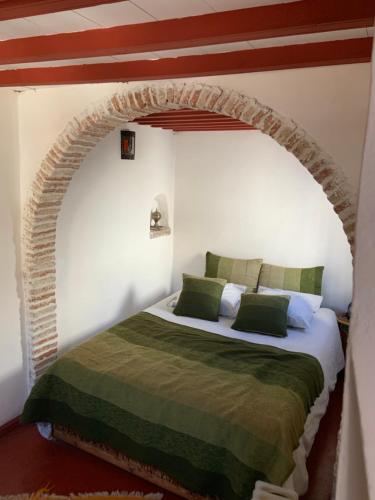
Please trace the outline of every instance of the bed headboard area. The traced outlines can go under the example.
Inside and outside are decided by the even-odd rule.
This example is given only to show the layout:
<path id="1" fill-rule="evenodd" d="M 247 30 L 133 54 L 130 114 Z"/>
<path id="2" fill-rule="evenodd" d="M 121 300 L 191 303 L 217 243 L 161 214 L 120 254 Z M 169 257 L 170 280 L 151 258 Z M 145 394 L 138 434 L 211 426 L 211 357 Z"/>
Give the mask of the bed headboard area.
<path id="1" fill-rule="evenodd" d="M 324 297 L 323 305 L 344 313 L 351 301 L 352 287 L 352 256 L 341 222 L 319 186 L 296 158 L 270 138 L 259 132 L 249 134 L 226 132 L 226 138 L 230 134 L 230 149 L 220 133 L 200 134 L 182 134 L 177 137 L 176 186 L 175 198 L 174 289 L 180 288 L 181 272 L 203 274 L 205 269 L 205 255 L 208 250 L 215 254 L 238 259 L 260 259 L 279 268 L 324 268 L 321 293 Z M 281 288 L 279 280 L 300 280 L 302 276 L 283 276 L 274 269 L 272 273 L 275 288 Z"/>

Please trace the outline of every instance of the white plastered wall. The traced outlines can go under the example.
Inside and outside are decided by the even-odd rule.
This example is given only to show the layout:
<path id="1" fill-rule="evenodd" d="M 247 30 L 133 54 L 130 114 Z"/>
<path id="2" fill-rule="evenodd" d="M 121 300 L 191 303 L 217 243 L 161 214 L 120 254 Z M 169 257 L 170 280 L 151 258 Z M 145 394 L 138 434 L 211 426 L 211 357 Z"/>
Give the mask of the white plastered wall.
<path id="1" fill-rule="evenodd" d="M 359 176 L 362 157 L 369 98 L 370 64 L 359 64 L 309 68 L 293 70 L 263 72 L 239 75 L 230 75 L 206 77 L 199 80 L 212 85 L 221 85 L 255 97 L 268 106 L 291 118 L 312 135 L 323 150 L 332 155 L 336 163 L 341 166 L 354 190 L 358 191 Z"/>
<path id="2" fill-rule="evenodd" d="M 375 499 L 375 399 L 374 395 L 375 379 L 375 344 L 374 321 L 375 289 L 375 147 L 375 66 L 373 58 L 371 96 L 366 141 L 361 178 L 356 237 L 356 248 L 354 282 L 354 298 L 349 347 L 347 358 L 347 376 L 345 388 L 343 416 L 336 496 L 336 500 Z"/>
<path id="3" fill-rule="evenodd" d="M 240 132 L 194 132 L 177 135 L 176 160 L 174 265 L 174 289 L 180 288 L 182 272 L 203 275 L 206 251 L 238 258 L 262 258 L 268 263 L 293 267 L 304 267 L 324 265 L 323 289 L 324 305 L 340 312 L 346 311 L 352 295 L 352 256 L 342 225 L 320 186 L 296 158 L 272 139 L 258 131 Z"/>
<path id="4" fill-rule="evenodd" d="M 150 214 L 156 196 L 163 194 L 167 201 L 170 223 L 173 223 L 174 163 L 175 158 L 174 139 L 172 132 L 134 125 L 128 128 L 136 131 L 136 149 L 135 160 L 120 160 L 120 131 L 116 130 L 110 134 L 89 154 L 76 174 L 65 196 L 57 227 L 56 253 L 57 271 L 57 290 L 59 347 L 64 349 L 90 335 L 118 322 L 166 296 L 171 290 L 171 278 L 173 259 L 173 235 L 151 239 L 149 234 Z"/>
<path id="5" fill-rule="evenodd" d="M 25 379 L 22 354 L 21 335 L 20 299 L 20 277 L 19 260 L 20 244 L 19 240 L 20 232 L 19 174 L 18 159 L 18 139 L 17 94 L 8 90 L 0 90 L 0 225 L 0 426 L 18 415 L 22 407 L 25 395 Z"/>
<path id="6" fill-rule="evenodd" d="M 319 145 L 334 158 L 335 162 L 342 167 L 354 189 L 358 189 L 359 175 L 362 157 L 369 97 L 370 63 L 320 67 L 253 73 L 215 76 L 174 81 L 199 81 L 235 90 L 256 98 L 285 116 L 293 119 L 317 140 Z M 21 181 L 23 198 L 27 194 L 28 188 L 48 149 L 73 115 L 78 115 L 90 104 L 111 96 L 115 92 L 138 86 L 143 82 L 92 84 L 46 88 L 42 87 L 24 92 L 20 99 L 21 120 L 20 125 L 21 138 L 25 139 L 21 151 L 21 164 L 22 172 Z M 162 79 L 161 84 L 167 81 Z"/>

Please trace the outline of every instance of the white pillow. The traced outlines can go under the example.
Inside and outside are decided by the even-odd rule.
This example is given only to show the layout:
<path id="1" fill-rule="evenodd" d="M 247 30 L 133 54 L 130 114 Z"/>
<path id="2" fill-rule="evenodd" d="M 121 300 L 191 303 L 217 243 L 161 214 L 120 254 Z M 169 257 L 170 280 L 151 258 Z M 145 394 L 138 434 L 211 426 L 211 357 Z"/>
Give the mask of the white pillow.
<path id="1" fill-rule="evenodd" d="M 236 318 L 241 299 L 241 295 L 246 292 L 248 286 L 231 283 L 227 283 L 224 288 L 222 295 L 221 300 L 219 315 L 224 316 L 231 318 Z"/>
<path id="2" fill-rule="evenodd" d="M 258 293 L 270 295 L 290 295 L 290 300 L 288 308 L 288 326 L 305 329 L 309 326 L 313 318 L 314 313 L 318 311 L 321 305 L 323 298 L 322 296 L 299 292 L 287 290 L 267 288 L 268 287 L 258 286 Z"/>
<path id="3" fill-rule="evenodd" d="M 179 297 L 180 293 L 179 291 L 178 294 L 174 296 L 168 301 L 167 306 L 167 307 L 174 308 L 176 307 Z"/>

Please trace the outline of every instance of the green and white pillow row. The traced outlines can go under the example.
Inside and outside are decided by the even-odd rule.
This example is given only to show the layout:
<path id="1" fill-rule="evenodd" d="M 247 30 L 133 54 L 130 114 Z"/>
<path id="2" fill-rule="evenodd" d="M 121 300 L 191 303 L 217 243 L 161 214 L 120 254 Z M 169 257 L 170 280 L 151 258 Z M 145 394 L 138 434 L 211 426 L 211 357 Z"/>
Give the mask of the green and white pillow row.
<path id="1" fill-rule="evenodd" d="M 207 251 L 205 278 L 183 274 L 183 287 L 174 311 L 176 315 L 194 317 L 211 321 L 218 321 L 219 315 L 235 318 L 232 328 L 238 330 L 282 337 L 287 336 L 287 327 L 306 329 L 309 325 L 322 303 L 321 290 L 323 267 L 305 268 L 289 268 L 262 263 L 262 259 L 234 259 L 215 255 Z"/>

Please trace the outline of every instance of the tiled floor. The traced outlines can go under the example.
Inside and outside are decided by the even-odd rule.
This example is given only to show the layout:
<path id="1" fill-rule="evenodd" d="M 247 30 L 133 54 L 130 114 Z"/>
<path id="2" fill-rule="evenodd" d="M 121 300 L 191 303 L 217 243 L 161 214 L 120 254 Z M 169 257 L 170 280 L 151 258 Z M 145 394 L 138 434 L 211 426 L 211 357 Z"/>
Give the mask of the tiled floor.
<path id="1" fill-rule="evenodd" d="M 61 443 L 47 441 L 41 438 L 34 427 L 28 425 L 18 427 L 0 438 L 0 494 L 11 494 L 34 491 L 42 486 L 49 485 L 54 492 L 61 494 L 90 491 L 137 490 L 145 492 L 163 491 L 157 487 L 77 449 Z M 300 500 L 329 500 L 332 486 L 332 472 L 335 459 L 337 438 L 341 411 L 343 380 L 340 378 L 335 391 L 332 395 L 327 413 L 321 423 L 320 430 L 309 458 L 308 465 L 310 480 L 309 492 Z M 177 500 L 178 496 L 165 492 L 164 500 Z"/>

